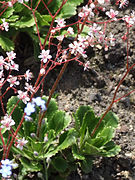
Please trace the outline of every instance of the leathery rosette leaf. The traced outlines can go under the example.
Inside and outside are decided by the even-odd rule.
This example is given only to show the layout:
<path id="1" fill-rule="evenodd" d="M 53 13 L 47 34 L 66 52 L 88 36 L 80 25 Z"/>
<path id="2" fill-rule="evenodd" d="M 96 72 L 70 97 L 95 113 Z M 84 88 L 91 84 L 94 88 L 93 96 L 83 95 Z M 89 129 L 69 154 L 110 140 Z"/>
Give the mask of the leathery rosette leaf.
<path id="1" fill-rule="evenodd" d="M 103 120 L 99 126 L 97 130 L 93 136 L 91 138 L 91 133 L 92 133 L 97 124 L 100 119 L 100 117 L 95 116 L 95 114 L 91 107 L 89 106 L 81 106 L 76 112 L 74 115 L 75 119 L 75 122 L 79 136 L 79 143 L 75 146 L 77 146 L 73 152 L 73 153 L 76 158 L 78 157 L 79 159 L 83 157 L 83 155 L 92 155 L 96 156 L 97 155 L 108 156 L 113 156 L 117 154 L 120 150 L 120 147 L 113 142 L 112 139 L 114 137 L 116 126 L 117 128 L 118 122 L 118 117 L 112 112 L 108 112 L 108 113 Z M 78 154 L 78 155 L 76 154 L 77 152 Z M 82 156 L 82 157 L 80 156 L 81 154 Z M 78 150 L 77 148 L 78 146 Z"/>

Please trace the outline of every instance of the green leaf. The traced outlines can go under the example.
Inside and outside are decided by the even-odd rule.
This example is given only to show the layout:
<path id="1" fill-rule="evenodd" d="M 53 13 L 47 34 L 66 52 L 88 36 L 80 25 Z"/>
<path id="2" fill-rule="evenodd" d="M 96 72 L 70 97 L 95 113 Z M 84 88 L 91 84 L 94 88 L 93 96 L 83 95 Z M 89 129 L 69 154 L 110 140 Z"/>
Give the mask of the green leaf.
<path id="1" fill-rule="evenodd" d="M 17 21 L 14 25 L 15 27 L 20 28 L 24 28 L 28 27 L 26 28 L 31 27 L 35 25 L 34 17 L 32 15 L 27 17 L 25 16 L 21 17 L 21 19 Z"/>
<path id="2" fill-rule="evenodd" d="M 105 138 L 103 137 L 97 137 L 93 139 L 92 138 L 90 143 L 94 146 L 98 148 L 102 147 L 103 146 L 105 142 Z"/>
<path id="3" fill-rule="evenodd" d="M 7 52 L 10 51 L 14 50 L 14 43 L 8 38 L 4 36 L 0 35 L 0 45 L 3 50 Z"/>
<path id="4" fill-rule="evenodd" d="M 12 97 L 8 99 L 7 107 L 7 111 L 13 104 L 15 106 L 17 104 L 18 100 L 19 102 L 17 106 L 21 107 L 20 108 L 24 109 L 25 105 L 21 100 L 20 102 L 19 99 L 17 96 L 12 96 Z"/>
<path id="5" fill-rule="evenodd" d="M 41 163 L 36 162 L 32 161 L 30 161 L 27 159 L 22 157 L 21 159 L 20 157 L 20 161 L 23 166 L 24 169 L 25 167 L 25 171 L 32 172 L 37 172 L 41 171 L 43 167 L 42 167 Z"/>
<path id="6" fill-rule="evenodd" d="M 12 118 L 14 119 L 16 128 L 19 124 L 23 116 L 24 112 L 23 112 L 23 109 L 20 108 L 19 106 L 18 106 L 14 109 L 15 105 L 12 105 L 10 108 L 9 107 L 7 111 L 9 115 L 12 111 L 13 110 L 13 113 L 12 113 Z M 13 109 L 14 109 L 14 110 Z"/>
<path id="7" fill-rule="evenodd" d="M 74 129 L 70 129 L 68 132 L 66 137 L 64 141 L 60 144 L 58 148 L 61 150 L 65 149 L 72 145 L 76 143 L 76 139 L 77 135 L 76 131 Z"/>
<path id="8" fill-rule="evenodd" d="M 65 113 L 62 111 L 59 111 L 55 112 L 52 118 L 52 120 L 51 118 L 48 122 L 48 127 L 49 129 L 53 129 L 56 131 L 56 135 L 57 134 L 62 131 L 64 127 L 64 123 L 65 119 L 64 116 L 65 118 Z"/>
<path id="9" fill-rule="evenodd" d="M 30 121 L 24 121 L 23 125 L 24 135 L 25 137 L 30 136 L 31 133 L 36 133 L 37 126 L 32 122 Z"/>
<path id="10" fill-rule="evenodd" d="M 10 7 L 7 9 L 6 10 L 1 16 L 1 19 L 6 18 L 4 19 L 8 19 L 11 15 L 12 17 L 14 10 L 11 6 L 11 9 Z"/>
<path id="11" fill-rule="evenodd" d="M 10 22 L 14 22 L 19 19 L 19 15 L 13 15 L 6 21 Z"/>
<path id="12" fill-rule="evenodd" d="M 92 145 L 86 142 L 84 146 L 83 153 L 89 155 L 98 155 L 100 151 L 99 149 Z"/>
<path id="13" fill-rule="evenodd" d="M 57 157 L 53 159 L 52 162 L 53 167 L 59 172 L 63 172 L 66 171 L 66 170 L 68 166 L 68 162 L 67 164 L 66 160 L 61 157 Z"/>
<path id="14" fill-rule="evenodd" d="M 61 18 L 65 18 L 65 19 L 75 15 L 76 13 L 76 7 L 74 6 L 72 5 L 74 4 L 66 3 L 62 9 L 59 16 L 57 16 Z"/>
<path id="15" fill-rule="evenodd" d="M 23 12 L 23 9 L 26 7 L 24 6 L 23 5 L 19 3 L 15 3 L 13 7 L 16 13 Z"/>
<path id="16" fill-rule="evenodd" d="M 116 114 L 110 111 L 111 112 L 108 112 L 106 116 L 105 116 L 103 120 L 105 124 L 106 127 L 110 127 L 109 126 L 116 128 L 118 125 L 119 118 L 118 117 Z"/>
<path id="17" fill-rule="evenodd" d="M 23 148 L 23 150 L 19 150 L 21 149 L 14 147 L 16 146 L 12 146 L 12 152 L 15 152 L 13 153 L 18 154 L 30 160 L 33 160 L 34 159 L 33 152 L 27 149 Z"/>
<path id="18" fill-rule="evenodd" d="M 106 127 L 108 128 L 104 128 L 103 130 L 99 135 L 99 136 L 104 138 L 105 142 L 104 141 L 103 145 L 110 141 L 110 139 L 111 141 L 114 136 L 114 131 L 113 127 Z"/>
<path id="19" fill-rule="evenodd" d="M 76 129 L 78 129 L 79 130 L 82 125 L 84 116 L 87 111 L 93 109 L 89 106 L 80 106 L 78 110 L 76 111 L 75 116 L 75 123 Z"/>
<path id="20" fill-rule="evenodd" d="M 80 160 L 84 160 L 85 158 L 85 156 L 81 155 L 81 152 L 80 154 L 79 150 L 75 144 L 72 146 L 72 150 L 73 156 L 74 158 Z"/>
<path id="21" fill-rule="evenodd" d="M 58 106 L 56 100 L 53 98 L 52 98 L 48 106 L 47 111 L 45 115 L 45 117 L 46 117 L 48 122 L 49 122 L 53 115 L 58 109 Z M 47 103 L 48 97 L 47 96 L 43 96 L 42 99 L 44 99 Z"/>
<path id="22" fill-rule="evenodd" d="M 74 129 L 70 129 L 67 133 L 66 131 L 66 136 L 64 136 L 65 138 L 62 142 L 62 143 L 58 145 L 58 146 L 53 149 L 55 150 L 50 150 L 50 151 L 46 153 L 44 157 L 51 157 L 58 153 L 58 152 L 63 150 L 71 146 L 76 143 L 76 137 L 77 135 L 75 130 Z M 63 136 L 62 134 L 61 136 Z"/>
<path id="23" fill-rule="evenodd" d="M 56 17 L 65 18 L 69 18 L 74 15 L 76 15 L 77 11 L 77 6 L 81 4 L 83 1 L 84 0 L 71 0 L 67 2 L 62 8 L 59 15 Z"/>
<path id="24" fill-rule="evenodd" d="M 113 141 L 112 141 L 108 142 L 108 143 L 104 145 L 104 150 L 102 154 L 103 156 L 110 157 L 117 155 L 121 150 L 120 146 L 116 145 Z"/>
<path id="25" fill-rule="evenodd" d="M 91 158 L 92 157 L 87 157 L 86 155 L 86 159 L 81 162 L 81 167 L 84 172 L 88 174 L 89 173 L 93 170 L 92 169 L 93 162 Z"/>
<path id="26" fill-rule="evenodd" d="M 36 15 L 37 20 L 40 26 L 50 25 L 49 22 L 51 22 L 52 18 L 50 15 L 42 15 L 38 12 L 36 11 L 35 15 Z"/>
<path id="27" fill-rule="evenodd" d="M 84 132 L 88 126 L 89 133 L 90 135 L 96 126 L 98 122 L 98 120 L 95 116 L 94 112 L 91 108 L 91 110 L 88 110 L 87 113 L 85 113 L 83 120 L 82 126 L 80 130 L 81 135 L 83 132 L 84 134 Z"/>

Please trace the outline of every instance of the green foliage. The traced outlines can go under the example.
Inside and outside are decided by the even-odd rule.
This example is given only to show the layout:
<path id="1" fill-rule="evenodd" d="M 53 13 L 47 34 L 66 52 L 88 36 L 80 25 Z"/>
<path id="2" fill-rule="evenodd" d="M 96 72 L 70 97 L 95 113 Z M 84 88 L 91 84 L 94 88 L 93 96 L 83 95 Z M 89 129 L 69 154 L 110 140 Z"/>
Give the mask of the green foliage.
<path id="1" fill-rule="evenodd" d="M 120 147 L 116 145 L 112 140 L 114 136 L 115 129 L 118 124 L 118 118 L 113 112 L 109 112 L 105 117 L 93 136 L 91 138 L 91 134 L 96 126 L 100 118 L 95 116 L 93 109 L 89 106 L 80 106 L 78 110 L 74 114 L 75 123 L 74 127 L 70 128 L 68 127 L 71 121 L 71 116 L 63 111 L 58 110 L 56 99 L 52 98 L 43 119 L 45 120 L 42 124 L 39 137 L 36 136 L 38 119 L 40 115 L 39 107 L 38 106 L 36 112 L 30 116 L 34 119 L 31 121 L 24 121 L 21 129 L 18 134 L 19 137 L 27 139 L 28 142 L 26 146 L 21 150 L 15 147 L 16 146 L 12 147 L 12 152 L 15 157 L 15 154 L 19 154 L 20 156 L 18 160 L 21 164 L 19 178 L 24 177 L 30 172 L 42 172 L 44 175 L 44 169 L 49 176 L 53 178 L 53 173 L 57 173 L 57 179 L 66 178 L 70 172 L 75 171 L 78 166 L 86 173 L 90 172 L 92 168 L 92 164 L 95 156 L 104 156 L 108 157 L 116 155 L 120 151 Z M 10 114 L 15 106 L 15 108 L 12 117 L 18 125 L 23 115 L 25 105 L 22 101 L 18 101 L 18 97 L 14 96 L 9 99 L 7 106 L 7 112 Z M 49 99 L 46 95 L 41 98 L 46 101 Z M 3 135 L 5 132 L 3 130 Z M 48 160 L 52 160 L 49 162 Z"/>
<path id="2" fill-rule="evenodd" d="M 2 23 L 2 19 L 6 19 L 4 20 L 9 23 L 9 29 L 8 33 L 6 32 L 1 32 L 0 43 L 0 47 L 5 51 L 10 51 L 14 50 L 15 46 L 14 42 L 17 42 L 13 40 L 19 38 L 15 38 L 20 34 L 17 32 L 25 32 L 32 38 L 34 46 L 39 43 L 38 35 L 37 35 L 36 23 L 38 28 L 41 37 L 41 41 L 46 36 L 49 29 L 52 18 L 44 6 L 42 2 L 41 2 L 35 12 L 35 19 L 31 10 L 30 10 L 25 6 L 23 4 L 17 3 L 14 4 L 13 7 L 8 7 L 6 11 L 2 14 L 0 18 L 0 22 Z M 62 8 L 56 17 L 56 19 L 59 18 L 69 18 L 77 13 L 77 6 L 81 4 L 84 0 L 68 0 L 68 1 Z M 52 14 L 55 14 L 60 7 L 62 3 L 62 0 L 53 0 L 48 6 L 49 9 Z M 39 44 L 38 47 L 34 48 L 34 52 L 35 58 L 36 60 L 39 49 Z M 33 8 L 32 6 L 34 12 L 35 7 L 36 8 L 38 1 L 34 0 L 32 2 Z M 9 36 L 10 32 L 12 32 L 10 38 Z M 29 5 L 31 4 L 26 3 Z M 38 38 L 38 43 L 37 41 Z"/>
<path id="3" fill-rule="evenodd" d="M 77 143 L 75 148 L 74 146 L 73 152 L 75 157 L 77 158 L 77 153 L 83 155 L 100 155 L 110 157 L 110 156 L 114 156 L 120 151 L 120 147 L 116 145 L 112 142 L 112 138 L 114 137 L 115 129 L 117 127 L 118 123 L 118 117 L 112 112 L 108 112 L 108 113 L 105 117 L 93 136 L 91 138 L 91 134 L 96 126 L 100 118 L 101 117 L 96 117 L 91 107 L 87 106 L 81 106 L 74 115 L 75 119 L 75 122 L 77 130 L 77 132 L 79 128 L 79 137 L 78 145 Z"/>

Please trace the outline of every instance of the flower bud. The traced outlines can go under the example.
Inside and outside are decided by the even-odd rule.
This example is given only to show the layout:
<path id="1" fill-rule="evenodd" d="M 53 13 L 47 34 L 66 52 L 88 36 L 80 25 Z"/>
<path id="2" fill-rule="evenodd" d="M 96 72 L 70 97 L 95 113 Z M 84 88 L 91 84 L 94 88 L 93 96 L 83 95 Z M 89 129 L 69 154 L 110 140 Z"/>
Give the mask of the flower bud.
<path id="1" fill-rule="evenodd" d="M 43 68 L 41 69 L 40 70 L 40 74 L 42 77 L 45 73 L 45 69 Z"/>

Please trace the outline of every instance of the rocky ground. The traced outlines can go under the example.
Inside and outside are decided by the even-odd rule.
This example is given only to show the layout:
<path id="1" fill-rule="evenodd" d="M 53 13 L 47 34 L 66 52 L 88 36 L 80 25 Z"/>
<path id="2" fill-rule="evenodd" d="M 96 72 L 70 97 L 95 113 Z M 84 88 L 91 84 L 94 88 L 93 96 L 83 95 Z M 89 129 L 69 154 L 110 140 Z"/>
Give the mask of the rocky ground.
<path id="1" fill-rule="evenodd" d="M 120 37 L 122 37 L 126 31 L 125 25 L 122 20 L 120 23 L 115 22 L 109 25 L 112 32 L 115 36 L 116 40 L 116 46 L 107 51 L 96 49 L 89 49 L 88 53 L 90 65 L 90 71 L 83 71 L 83 67 L 79 66 L 76 62 L 71 62 L 68 67 L 61 81 L 60 82 L 57 90 L 58 94 L 58 101 L 60 109 L 64 109 L 68 112 L 74 112 L 81 105 L 89 105 L 93 107 L 97 115 L 102 114 L 107 108 L 111 102 L 113 97 L 115 88 L 120 80 L 123 76 L 126 71 L 126 43 L 123 42 Z M 72 175 L 69 179 L 76 180 L 82 179 L 87 180 L 135 180 L 135 120 L 135 95 L 134 93 L 124 98 L 120 101 L 114 104 L 111 110 L 118 115 L 119 119 L 119 126 L 116 131 L 115 142 L 121 146 L 121 151 L 116 157 L 110 158 L 97 158 L 95 162 L 91 173 L 87 175 L 84 175 L 80 173 Z M 130 72 L 118 91 L 117 98 L 122 96 L 135 89 L 135 71 L 133 68 Z M 130 31 L 129 40 L 129 44 L 130 48 L 129 53 L 129 65 L 135 64 L 135 27 Z M 129 7 L 125 9 L 120 11 L 119 16 L 121 18 L 123 13 L 128 15 L 135 7 L 134 2 L 130 3 Z"/>

